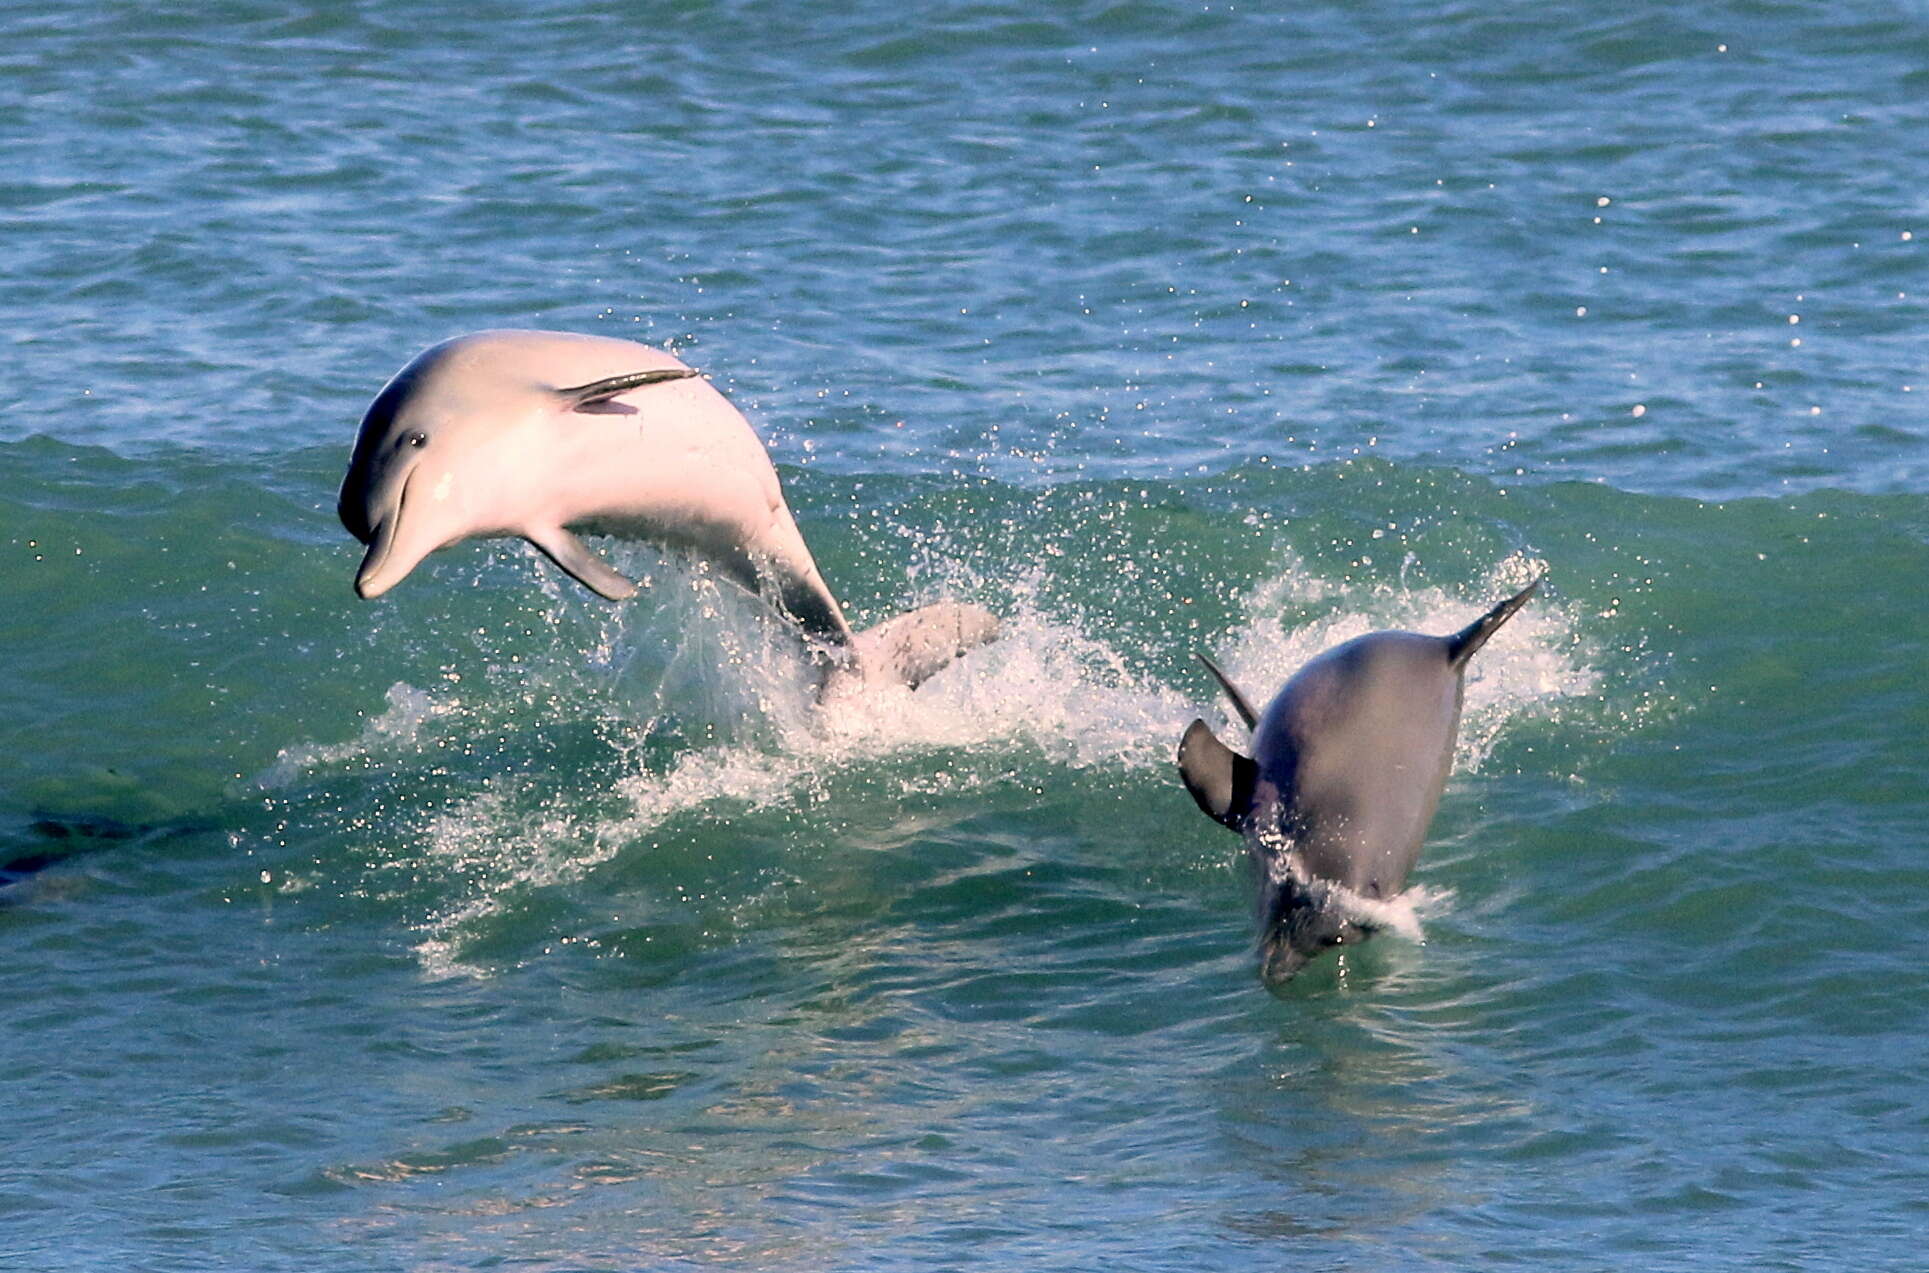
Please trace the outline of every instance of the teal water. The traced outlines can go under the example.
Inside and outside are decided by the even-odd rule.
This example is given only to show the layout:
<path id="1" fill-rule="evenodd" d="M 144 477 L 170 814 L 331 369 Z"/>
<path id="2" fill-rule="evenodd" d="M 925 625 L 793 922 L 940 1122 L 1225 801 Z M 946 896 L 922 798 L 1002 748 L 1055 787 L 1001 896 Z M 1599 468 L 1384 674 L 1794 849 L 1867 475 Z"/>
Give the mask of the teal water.
<path id="1" fill-rule="evenodd" d="M 768 4 L 0 6 L 0 316 L 0 869 L 0 1127 L 0 1267 L 28 1269 L 1917 1269 L 1929 1227 L 1929 760 L 1929 427 L 1924 424 L 1929 42 L 1919 7 L 1677 6 L 780 6 Z M 666 343 L 710 374 L 765 434 L 825 575 L 864 621 L 948 594 L 996 608 L 1008 635 L 911 696 L 817 718 L 760 617 L 639 545 L 605 545 L 652 588 L 610 608 L 508 543 L 450 549 L 378 603 L 358 603 L 333 497 L 365 402 L 422 345 L 487 326 L 552 326 Z M 1412 928 L 1316 966 L 1276 998 L 1255 979 L 1235 842 L 1195 812 L 1171 771 L 1177 734 L 1195 713 L 1225 724 L 1195 649 L 1268 692 L 1313 652 L 1375 626 L 1450 629 L 1542 568 L 1549 590 L 1479 657 L 1453 777 L 1411 892 Z"/>

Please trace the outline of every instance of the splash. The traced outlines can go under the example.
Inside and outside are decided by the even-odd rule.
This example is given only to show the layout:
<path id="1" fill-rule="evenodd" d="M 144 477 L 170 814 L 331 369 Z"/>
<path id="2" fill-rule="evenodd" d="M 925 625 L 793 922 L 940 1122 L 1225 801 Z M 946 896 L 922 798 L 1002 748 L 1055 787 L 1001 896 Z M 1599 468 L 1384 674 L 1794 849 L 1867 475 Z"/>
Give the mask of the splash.
<path id="1" fill-rule="evenodd" d="M 1517 553 L 1496 564 L 1478 584 L 1461 592 L 1388 584 L 1368 585 L 1342 590 L 1290 559 L 1281 573 L 1257 587 L 1244 607 L 1245 619 L 1220 664 L 1237 683 L 1254 691 L 1256 706 L 1310 659 L 1336 645 L 1376 630 L 1399 629 L 1439 634 L 1454 632 L 1498 600 L 1546 573 L 1547 563 Z M 1510 726 L 1524 718 L 1548 715 L 1564 701 L 1592 696 L 1599 691 L 1600 676 L 1582 638 L 1577 616 L 1542 593 L 1508 622 L 1470 664 L 1455 761 L 1457 771 L 1477 772 Z M 1283 616 L 1288 606 L 1327 606 L 1327 613 L 1292 624 Z"/>
<path id="2" fill-rule="evenodd" d="M 630 704 L 642 731 L 670 715 L 699 714 L 725 725 L 717 739 L 654 765 L 641 752 L 603 794 L 578 787 L 536 794 L 527 780 L 502 782 L 442 809 L 418 828 L 407 871 L 429 864 L 460 894 L 423 921 L 417 957 L 431 976 L 483 972 L 462 956 L 470 935 L 530 891 L 571 885 L 680 818 L 731 819 L 811 806 L 831 787 L 856 775 L 891 799 L 990 793 L 1037 767 L 1125 771 L 1169 765 L 1172 747 L 1192 709 L 1181 693 L 1133 670 L 1119 652 L 1071 619 L 1045 613 L 1036 578 L 1016 585 L 1000 637 L 912 690 L 875 684 L 819 707 L 793 642 L 752 603 L 701 581 L 673 606 L 681 613 L 646 622 L 678 632 L 675 646 L 653 683 L 624 688 L 634 636 L 618 626 L 587 634 L 568 621 L 606 675 L 604 708 Z M 349 761 L 359 747 L 385 747 L 403 731 L 371 726 L 357 743 L 299 750 L 306 763 Z"/>
<path id="3" fill-rule="evenodd" d="M 1450 889 L 1413 885 L 1389 897 L 1373 899 L 1337 882 L 1311 875 L 1297 857 L 1287 852 L 1284 840 L 1275 832 L 1261 834 L 1261 840 L 1270 844 L 1268 872 L 1275 885 L 1288 883 L 1317 910 L 1326 912 L 1373 932 L 1390 932 L 1415 944 L 1426 944 L 1423 917 L 1444 910 L 1454 895 Z"/>
<path id="4" fill-rule="evenodd" d="M 1300 887 L 1316 908 L 1334 913 L 1340 918 L 1373 932 L 1389 932 L 1415 944 L 1424 944 L 1426 939 L 1421 920 L 1422 907 L 1435 903 L 1435 895 L 1417 886 L 1385 899 L 1369 898 L 1334 882 L 1312 878 L 1296 871 L 1300 878 Z"/>
<path id="5" fill-rule="evenodd" d="M 1004 585 L 1003 634 L 919 687 L 871 686 L 819 708 L 793 642 L 762 608 L 699 572 L 666 578 L 651 607 L 609 608 L 554 587 L 538 594 L 532 632 L 547 654 L 509 642 L 485 676 L 433 692 L 396 684 L 383 710 L 350 742 L 286 748 L 261 783 L 284 789 L 315 772 L 406 765 L 487 722 L 512 733 L 565 714 L 591 718 L 604 750 L 593 767 L 550 756 L 551 774 L 492 774 L 481 791 L 453 794 L 427 811 L 376 818 L 386 850 L 374 867 L 437 883 L 417 926 L 416 957 L 430 975 L 484 974 L 467 951 L 495 919 L 539 892 L 573 885 L 642 842 L 680 840 L 679 818 L 709 824 L 814 808 L 834 791 L 865 790 L 897 804 L 958 795 L 995 804 L 1035 788 L 1038 769 L 1077 770 L 1141 784 L 1170 765 L 1175 741 L 1201 704 L 1128 661 L 1084 616 L 1042 602 L 1049 579 L 1039 570 Z M 1224 661 L 1234 678 L 1266 695 L 1320 650 L 1379 627 L 1448 632 L 1543 568 L 1518 555 L 1500 563 L 1467 594 L 1333 583 L 1294 561 L 1252 590 Z M 1470 673 L 1458 765 L 1475 770 L 1512 723 L 1596 686 L 1567 612 L 1541 598 L 1499 633 Z M 1441 900 L 1412 890 L 1388 901 L 1358 900 L 1363 921 L 1423 941 L 1420 914 Z M 667 752 L 642 744 L 675 721 L 704 723 Z M 952 590 L 934 580 L 919 605 Z"/>
<path id="6" fill-rule="evenodd" d="M 304 774 L 318 770 L 367 762 L 374 757 L 388 754 L 403 755 L 416 750 L 430 722 L 457 714 L 462 708 L 458 698 L 437 699 L 429 692 L 398 681 L 385 692 L 386 709 L 369 719 L 358 736 L 346 742 L 333 744 L 306 744 L 280 749 L 273 764 L 256 778 L 256 786 L 277 791 L 294 785 Z"/>

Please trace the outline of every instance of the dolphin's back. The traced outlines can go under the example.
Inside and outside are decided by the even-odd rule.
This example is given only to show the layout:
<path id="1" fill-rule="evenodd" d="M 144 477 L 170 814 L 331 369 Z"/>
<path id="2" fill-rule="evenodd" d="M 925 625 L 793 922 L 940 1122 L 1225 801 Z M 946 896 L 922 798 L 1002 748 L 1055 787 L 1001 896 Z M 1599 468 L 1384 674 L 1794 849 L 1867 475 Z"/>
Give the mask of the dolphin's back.
<path id="1" fill-rule="evenodd" d="M 1442 793 L 1451 761 L 1460 708 L 1461 679 L 1447 639 L 1406 632 L 1378 632 L 1344 643 L 1309 662 L 1286 685 L 1262 715 L 1253 742 L 1263 797 L 1277 793 L 1280 828 L 1291 838 L 1308 873 L 1372 898 L 1392 896 L 1404 887 Z"/>

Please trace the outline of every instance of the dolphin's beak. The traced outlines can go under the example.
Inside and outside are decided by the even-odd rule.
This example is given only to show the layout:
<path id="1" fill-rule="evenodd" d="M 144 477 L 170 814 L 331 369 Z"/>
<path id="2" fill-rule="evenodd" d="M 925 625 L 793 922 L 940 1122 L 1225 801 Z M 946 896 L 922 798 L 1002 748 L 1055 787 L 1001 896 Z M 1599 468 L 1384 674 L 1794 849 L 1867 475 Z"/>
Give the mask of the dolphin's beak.
<path id="1" fill-rule="evenodd" d="M 1259 910 L 1262 920 L 1257 948 L 1261 979 L 1268 988 L 1279 989 L 1296 976 L 1307 964 L 1327 951 L 1363 942 L 1373 931 L 1330 906 L 1309 897 L 1290 882 L 1269 882 L 1261 893 Z"/>
<path id="2" fill-rule="evenodd" d="M 354 589 L 360 598 L 367 600 L 377 598 L 405 578 L 426 554 L 426 550 L 412 554 L 395 552 L 405 511 L 409 484 L 413 476 L 411 471 L 403 482 L 392 508 L 373 525 L 368 540 L 368 548 L 354 582 Z"/>
<path id="3" fill-rule="evenodd" d="M 375 528 L 354 582 L 354 588 L 360 599 L 371 600 L 381 595 L 399 581 L 401 575 L 387 576 L 383 570 L 394 539 L 394 531 L 398 518 L 392 516 L 385 519 Z"/>
<path id="4" fill-rule="evenodd" d="M 1262 939 L 1259 951 L 1259 970 L 1262 981 L 1268 987 L 1280 987 L 1294 978 L 1310 959 L 1309 954 L 1297 948 L 1284 933 L 1275 930 Z"/>

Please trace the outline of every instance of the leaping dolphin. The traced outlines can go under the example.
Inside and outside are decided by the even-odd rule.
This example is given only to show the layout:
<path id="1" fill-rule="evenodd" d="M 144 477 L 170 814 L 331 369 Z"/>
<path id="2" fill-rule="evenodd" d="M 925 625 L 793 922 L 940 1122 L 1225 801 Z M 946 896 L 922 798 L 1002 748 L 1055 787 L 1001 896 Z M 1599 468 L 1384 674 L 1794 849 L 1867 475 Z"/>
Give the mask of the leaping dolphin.
<path id="1" fill-rule="evenodd" d="M 1445 638 L 1402 631 L 1374 632 L 1343 643 L 1307 662 L 1260 714 L 1211 660 L 1201 656 L 1252 733 L 1251 758 L 1228 747 L 1198 718 L 1184 731 L 1177 757 L 1183 784 L 1203 812 L 1243 836 L 1255 885 L 1261 975 L 1268 985 L 1282 984 L 1318 953 L 1371 936 L 1370 905 L 1403 891 L 1450 772 L 1469 659 L 1539 588 L 1538 579 L 1463 629 Z"/>
<path id="2" fill-rule="evenodd" d="M 377 598 L 403 579 L 431 552 L 468 538 L 513 536 L 527 540 L 584 586 L 613 601 L 631 597 L 637 587 L 581 541 L 576 530 L 640 538 L 690 552 L 717 565 L 724 576 L 766 599 L 795 626 L 816 658 L 836 671 L 916 685 L 963 652 L 996 636 L 997 619 L 977 606 L 941 602 L 855 635 L 802 539 L 766 451 L 744 417 L 699 373 L 664 351 L 617 338 L 542 331 L 484 331 L 442 342 L 417 355 L 380 391 L 364 415 L 337 505 L 344 527 L 368 547 L 354 584 L 362 598 Z"/>

